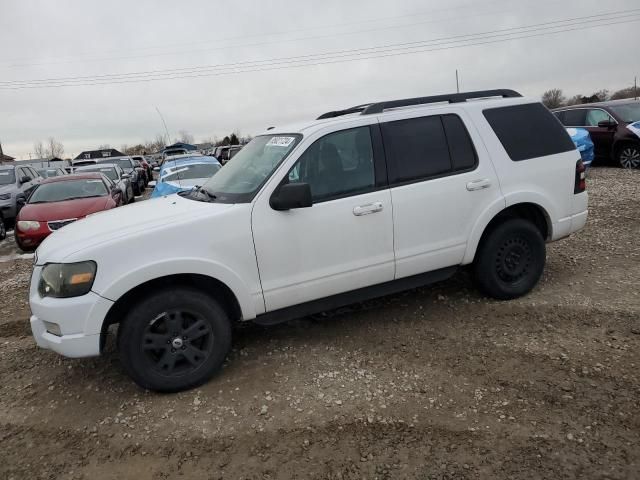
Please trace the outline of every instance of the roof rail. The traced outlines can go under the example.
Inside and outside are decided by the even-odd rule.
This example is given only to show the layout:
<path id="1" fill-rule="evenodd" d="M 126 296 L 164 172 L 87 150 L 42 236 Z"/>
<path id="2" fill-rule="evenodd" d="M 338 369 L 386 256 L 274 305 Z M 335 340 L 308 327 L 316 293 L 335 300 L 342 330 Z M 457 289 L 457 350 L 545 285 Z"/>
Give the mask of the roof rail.
<path id="1" fill-rule="evenodd" d="M 367 106 L 361 110 L 361 115 L 376 114 L 381 113 L 386 109 L 434 103 L 448 102 L 449 103 L 461 103 L 471 99 L 475 99 L 493 97 L 498 97 L 509 98 L 522 97 L 522 95 L 514 90 L 502 89 L 489 90 L 450 94 L 404 99 L 374 103 Z"/>
<path id="2" fill-rule="evenodd" d="M 332 118 L 353 113 L 357 113 L 362 112 L 365 108 L 372 104 L 364 104 L 358 106 L 352 107 L 342 110 L 333 111 L 327 112 L 319 116 L 316 120 Z"/>

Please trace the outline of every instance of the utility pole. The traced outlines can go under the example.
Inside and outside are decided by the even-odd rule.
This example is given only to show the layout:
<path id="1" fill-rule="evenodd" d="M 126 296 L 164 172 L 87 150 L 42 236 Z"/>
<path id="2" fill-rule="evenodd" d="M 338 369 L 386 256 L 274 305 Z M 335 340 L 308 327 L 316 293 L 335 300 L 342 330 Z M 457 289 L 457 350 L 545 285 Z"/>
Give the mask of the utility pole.
<path id="1" fill-rule="evenodd" d="M 458 70 L 456 68 L 456 81 L 457 93 L 460 93 L 459 80 Z"/>
<path id="2" fill-rule="evenodd" d="M 634 99 L 637 100 L 638 100 L 637 80 L 637 76 L 635 76 L 634 79 Z M 1 148 L 0 151 L 1 153 Z"/>

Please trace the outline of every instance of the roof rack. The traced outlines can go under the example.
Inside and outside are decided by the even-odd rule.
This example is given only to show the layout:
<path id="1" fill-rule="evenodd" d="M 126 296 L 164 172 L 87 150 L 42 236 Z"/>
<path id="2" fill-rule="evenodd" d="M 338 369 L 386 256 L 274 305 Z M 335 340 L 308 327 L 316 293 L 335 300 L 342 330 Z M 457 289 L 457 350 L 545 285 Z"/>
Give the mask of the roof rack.
<path id="1" fill-rule="evenodd" d="M 319 116 L 316 120 L 326 119 L 329 118 L 333 118 L 344 115 L 361 112 L 367 107 L 373 104 L 364 104 L 342 110 L 333 111 L 327 112 Z"/>
<path id="2" fill-rule="evenodd" d="M 361 113 L 361 115 L 376 114 L 381 113 L 387 109 L 435 103 L 461 103 L 471 99 L 489 98 L 492 97 L 513 98 L 522 97 L 522 95 L 514 90 L 504 89 L 496 89 L 461 93 L 449 94 L 396 100 L 366 104 L 342 110 L 333 111 L 325 113 L 318 117 L 317 120 L 332 118 L 353 113 Z"/>

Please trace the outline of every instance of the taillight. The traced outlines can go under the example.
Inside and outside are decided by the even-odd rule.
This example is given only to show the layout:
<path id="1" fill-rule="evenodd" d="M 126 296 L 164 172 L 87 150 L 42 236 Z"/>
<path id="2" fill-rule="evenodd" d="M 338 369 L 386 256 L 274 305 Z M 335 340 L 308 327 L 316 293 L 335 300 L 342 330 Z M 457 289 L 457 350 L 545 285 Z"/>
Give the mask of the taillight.
<path id="1" fill-rule="evenodd" d="M 578 160 L 576 164 L 575 179 L 574 194 L 578 194 L 584 192 L 586 189 L 586 168 L 582 160 Z"/>

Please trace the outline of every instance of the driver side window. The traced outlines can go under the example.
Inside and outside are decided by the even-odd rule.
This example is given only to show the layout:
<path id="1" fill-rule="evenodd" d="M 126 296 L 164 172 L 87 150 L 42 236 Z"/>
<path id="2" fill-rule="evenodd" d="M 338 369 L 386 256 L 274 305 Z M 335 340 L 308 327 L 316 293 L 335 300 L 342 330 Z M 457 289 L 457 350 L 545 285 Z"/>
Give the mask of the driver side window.
<path id="1" fill-rule="evenodd" d="M 289 183 L 307 182 L 310 186 L 314 203 L 364 193 L 372 190 L 375 186 L 375 176 L 372 141 L 369 127 L 365 126 L 336 132 L 327 135 L 316 141 L 303 153 L 289 173 L 288 179 Z"/>

